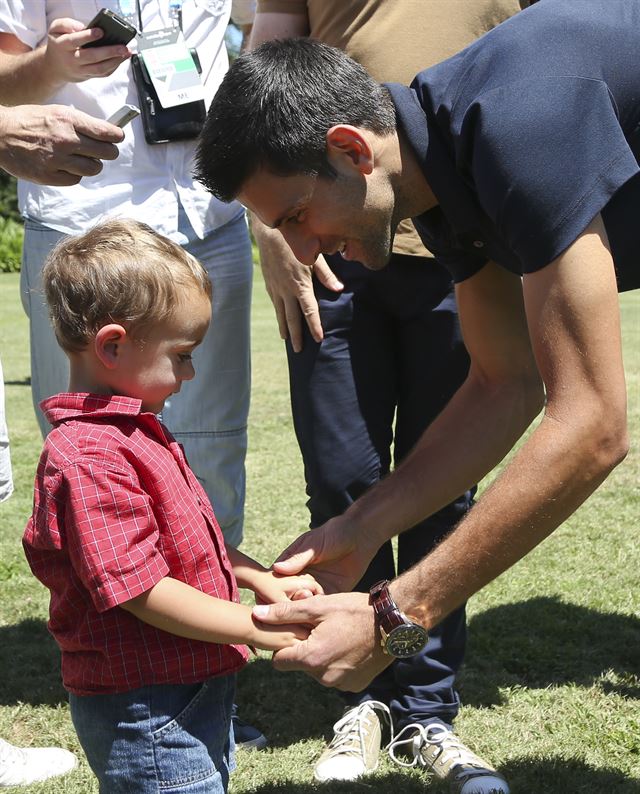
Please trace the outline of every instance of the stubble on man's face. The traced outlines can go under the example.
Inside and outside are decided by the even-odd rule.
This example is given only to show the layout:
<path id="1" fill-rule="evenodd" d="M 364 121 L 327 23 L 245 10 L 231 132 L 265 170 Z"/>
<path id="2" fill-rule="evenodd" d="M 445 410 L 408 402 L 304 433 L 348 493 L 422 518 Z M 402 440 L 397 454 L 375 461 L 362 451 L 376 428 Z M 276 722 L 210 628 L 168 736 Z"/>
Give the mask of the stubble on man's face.
<path id="1" fill-rule="evenodd" d="M 359 181 L 338 175 L 333 182 L 336 195 L 340 196 L 340 205 L 343 209 L 349 225 L 348 239 L 352 241 L 352 248 L 359 254 L 358 261 L 370 270 L 382 270 L 389 262 L 397 223 L 393 222 L 394 199 L 391 187 L 387 190 L 373 180 Z"/>

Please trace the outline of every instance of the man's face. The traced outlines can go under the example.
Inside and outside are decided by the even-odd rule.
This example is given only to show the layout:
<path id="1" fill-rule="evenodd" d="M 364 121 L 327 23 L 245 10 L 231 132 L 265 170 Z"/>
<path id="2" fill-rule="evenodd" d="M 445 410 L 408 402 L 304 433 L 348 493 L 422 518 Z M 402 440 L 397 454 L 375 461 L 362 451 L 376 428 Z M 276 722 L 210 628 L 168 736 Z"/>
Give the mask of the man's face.
<path id="1" fill-rule="evenodd" d="M 246 181 L 237 198 L 246 206 L 266 225 L 280 230 L 296 257 L 306 265 L 312 266 L 320 254 L 341 253 L 346 260 L 362 262 L 368 269 L 379 270 L 389 262 L 395 226 L 392 220 L 394 200 L 391 188 L 372 175 L 367 177 L 354 171 L 339 173 L 335 179 L 305 175 L 278 176 L 261 169 Z"/>

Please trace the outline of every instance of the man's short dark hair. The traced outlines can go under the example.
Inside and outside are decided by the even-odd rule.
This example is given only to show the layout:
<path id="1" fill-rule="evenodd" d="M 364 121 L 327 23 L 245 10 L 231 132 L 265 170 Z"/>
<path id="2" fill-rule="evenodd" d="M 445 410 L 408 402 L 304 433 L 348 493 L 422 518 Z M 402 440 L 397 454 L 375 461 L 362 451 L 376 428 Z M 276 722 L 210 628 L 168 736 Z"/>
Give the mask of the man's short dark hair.
<path id="1" fill-rule="evenodd" d="M 229 69 L 211 105 L 199 142 L 196 163 L 196 176 L 218 199 L 229 201 L 236 197 L 246 180 L 261 166 L 276 175 L 308 174 L 335 175 L 326 157 L 326 133 L 335 124 L 347 124 L 367 129 L 381 135 L 391 134 L 395 129 L 395 110 L 388 91 L 371 77 L 364 68 L 337 49 L 310 39 L 299 38 L 267 42 L 255 50 L 239 57 Z"/>

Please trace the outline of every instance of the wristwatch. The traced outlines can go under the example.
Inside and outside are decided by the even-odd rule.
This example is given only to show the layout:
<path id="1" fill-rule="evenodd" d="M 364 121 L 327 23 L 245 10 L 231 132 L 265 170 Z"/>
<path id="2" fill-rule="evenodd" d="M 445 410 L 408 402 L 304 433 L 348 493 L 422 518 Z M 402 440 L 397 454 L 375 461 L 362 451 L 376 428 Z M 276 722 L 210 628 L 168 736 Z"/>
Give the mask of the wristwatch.
<path id="1" fill-rule="evenodd" d="M 425 628 L 418 623 L 415 618 L 406 615 L 398 608 L 389 591 L 389 580 L 382 580 L 370 587 L 369 603 L 373 606 L 376 622 L 381 634 L 381 644 L 385 653 L 396 658 L 408 658 L 422 652 L 428 640 L 428 634 Z"/>

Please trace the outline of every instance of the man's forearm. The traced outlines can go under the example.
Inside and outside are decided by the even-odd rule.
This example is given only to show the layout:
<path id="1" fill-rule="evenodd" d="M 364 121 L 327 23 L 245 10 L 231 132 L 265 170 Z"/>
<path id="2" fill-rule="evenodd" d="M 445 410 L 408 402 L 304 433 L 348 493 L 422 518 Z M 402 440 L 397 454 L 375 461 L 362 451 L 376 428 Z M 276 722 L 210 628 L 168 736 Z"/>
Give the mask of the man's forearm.
<path id="1" fill-rule="evenodd" d="M 559 426 L 555 420 L 546 417 L 503 472 L 459 525 L 431 554 L 393 583 L 392 590 L 401 608 L 421 619 L 426 626 L 433 626 L 487 584 L 522 558 L 549 535 L 578 508 L 602 482 L 616 462 L 612 457 L 610 465 L 597 460 L 587 428 L 578 426 Z"/>
<path id="2" fill-rule="evenodd" d="M 42 46 L 32 50 L 14 54 L 0 51 L 0 103 L 7 105 L 15 105 L 31 103 L 40 103 L 50 98 L 64 83 L 48 66 L 45 55 L 47 49 Z"/>
<path id="3" fill-rule="evenodd" d="M 480 382 L 471 374 L 442 412 L 430 426 L 413 450 L 394 472 L 357 500 L 340 519 L 355 535 L 374 537 L 376 548 L 392 537 L 410 528 L 447 505 L 479 481 L 497 465 L 513 447 L 542 407 L 542 386 L 536 374 L 491 388 Z"/>
<path id="4" fill-rule="evenodd" d="M 462 523 L 434 552 L 396 585 L 402 606 L 414 611 L 422 610 L 427 625 L 432 625 L 536 546 L 577 509 L 626 455 L 628 444 L 626 416 L 626 392 L 621 350 L 619 312 L 614 268 L 601 218 L 597 216 L 579 238 L 549 266 L 526 276 L 522 282 L 528 326 L 538 370 L 546 385 L 547 404 L 542 422 L 500 476 Z M 489 342 L 506 337 L 503 330 L 491 336 L 492 329 L 481 314 L 472 325 L 475 331 L 488 327 Z M 484 437 L 496 431 L 494 422 L 484 429 Z M 473 297 L 482 300 L 482 283 Z M 485 352 L 494 348 L 495 344 L 484 345 Z"/>

